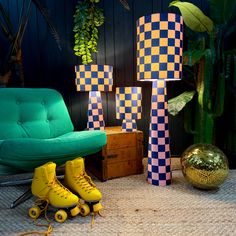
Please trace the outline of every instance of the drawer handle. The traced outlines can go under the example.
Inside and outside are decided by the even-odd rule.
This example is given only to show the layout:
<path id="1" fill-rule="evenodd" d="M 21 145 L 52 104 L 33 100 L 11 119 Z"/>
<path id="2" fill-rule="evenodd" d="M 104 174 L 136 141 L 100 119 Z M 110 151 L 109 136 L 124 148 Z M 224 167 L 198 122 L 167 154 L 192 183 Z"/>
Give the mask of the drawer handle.
<path id="1" fill-rule="evenodd" d="M 108 155 L 107 158 L 117 158 L 118 155 L 116 154 L 112 154 L 114 155 Z"/>

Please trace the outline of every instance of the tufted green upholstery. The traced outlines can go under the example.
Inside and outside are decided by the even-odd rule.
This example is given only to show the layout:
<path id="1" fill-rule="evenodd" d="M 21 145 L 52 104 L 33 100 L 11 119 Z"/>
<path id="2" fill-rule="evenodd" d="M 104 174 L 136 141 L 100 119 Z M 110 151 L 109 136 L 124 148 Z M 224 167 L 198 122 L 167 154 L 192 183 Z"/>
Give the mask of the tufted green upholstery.
<path id="1" fill-rule="evenodd" d="M 57 91 L 50 89 L 6 88 L 0 88 L 0 166 L 0 174 L 9 171 L 9 166 L 14 170 L 31 171 L 36 167 L 49 161 L 53 161 L 58 164 L 62 164 L 67 160 L 80 156 L 88 155 L 99 151 L 106 142 L 106 134 L 102 131 L 75 131 L 62 97 Z"/>

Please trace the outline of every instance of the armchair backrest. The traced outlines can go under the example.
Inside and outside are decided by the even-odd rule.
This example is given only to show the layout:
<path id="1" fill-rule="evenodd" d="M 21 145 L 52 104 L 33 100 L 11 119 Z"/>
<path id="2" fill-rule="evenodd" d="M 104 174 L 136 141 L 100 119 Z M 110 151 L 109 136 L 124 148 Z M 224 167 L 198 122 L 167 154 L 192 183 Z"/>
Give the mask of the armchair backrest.
<path id="1" fill-rule="evenodd" d="M 41 138 L 39 139 L 53 138 L 74 130 L 74 128 L 72 123 L 66 106 L 60 93 L 53 89 L 35 88 L 0 88 L 0 140 L 12 138 Z"/>

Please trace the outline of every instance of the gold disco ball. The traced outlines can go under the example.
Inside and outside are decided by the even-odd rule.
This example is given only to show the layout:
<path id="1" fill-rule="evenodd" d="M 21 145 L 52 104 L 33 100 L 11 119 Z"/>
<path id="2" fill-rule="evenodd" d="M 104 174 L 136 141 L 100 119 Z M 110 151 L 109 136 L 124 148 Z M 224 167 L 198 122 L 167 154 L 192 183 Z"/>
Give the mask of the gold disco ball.
<path id="1" fill-rule="evenodd" d="M 220 149 L 210 144 L 194 144 L 185 150 L 181 156 L 181 160 L 182 172 L 186 180 L 195 187 L 202 189 L 213 189 L 217 188 L 224 182 L 228 175 L 229 169 L 227 157 L 225 155 Z"/>

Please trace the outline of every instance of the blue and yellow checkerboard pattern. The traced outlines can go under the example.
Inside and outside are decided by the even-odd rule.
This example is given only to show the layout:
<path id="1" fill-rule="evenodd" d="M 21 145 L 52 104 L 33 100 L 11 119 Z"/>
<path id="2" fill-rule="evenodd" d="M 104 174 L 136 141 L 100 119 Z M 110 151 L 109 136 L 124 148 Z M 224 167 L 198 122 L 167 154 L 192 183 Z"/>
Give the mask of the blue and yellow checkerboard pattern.
<path id="1" fill-rule="evenodd" d="M 141 102 L 142 98 L 141 87 L 117 87 L 116 90 L 116 119 L 123 119 L 122 126 L 122 131 L 131 132 L 137 130 L 136 119 L 141 119 L 141 115 L 142 109 Z"/>
<path id="2" fill-rule="evenodd" d="M 171 184 L 170 145 L 169 137 L 168 120 L 168 104 L 167 97 L 166 84 L 165 80 L 157 80 L 153 82 L 152 87 L 151 114 L 151 118 L 149 130 L 148 158 L 148 174 L 147 179 L 150 184 L 154 185 L 165 186 Z"/>
<path id="3" fill-rule="evenodd" d="M 137 20 L 137 80 L 152 80 L 159 79 L 174 80 L 181 79 L 182 75 L 182 61 L 183 39 L 183 21 L 182 17 L 173 13 L 156 13 L 151 15 L 143 16 Z"/>
<path id="4" fill-rule="evenodd" d="M 112 91 L 113 79 L 113 67 L 109 65 L 77 65 L 79 66 L 75 66 L 76 79 L 75 79 L 77 91 Z"/>

